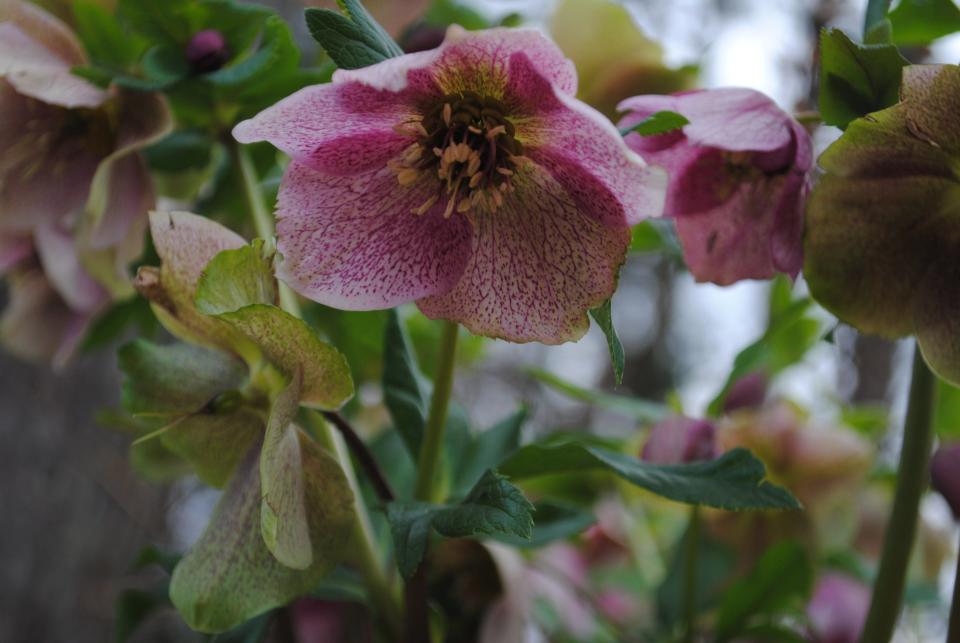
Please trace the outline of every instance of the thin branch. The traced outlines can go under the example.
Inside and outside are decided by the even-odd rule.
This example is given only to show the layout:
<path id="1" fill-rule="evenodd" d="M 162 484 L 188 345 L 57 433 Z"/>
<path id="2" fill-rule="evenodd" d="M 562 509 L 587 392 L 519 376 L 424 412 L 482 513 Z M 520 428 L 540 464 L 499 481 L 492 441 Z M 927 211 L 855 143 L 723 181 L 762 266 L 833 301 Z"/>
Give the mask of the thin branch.
<path id="1" fill-rule="evenodd" d="M 339 430 L 351 452 L 371 483 L 377 495 L 383 503 L 388 503 L 394 501 L 396 497 L 393 491 L 375 459 L 364 442 L 354 430 L 348 421 L 337 412 L 323 411 L 323 416 Z"/>

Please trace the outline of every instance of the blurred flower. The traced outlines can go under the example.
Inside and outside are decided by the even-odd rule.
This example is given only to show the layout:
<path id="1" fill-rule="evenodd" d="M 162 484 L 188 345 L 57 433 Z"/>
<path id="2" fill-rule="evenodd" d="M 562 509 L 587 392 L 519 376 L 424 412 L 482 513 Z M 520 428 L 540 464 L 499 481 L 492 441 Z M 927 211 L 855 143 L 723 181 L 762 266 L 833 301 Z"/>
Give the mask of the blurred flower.
<path id="1" fill-rule="evenodd" d="M 616 129 L 602 116 L 572 97 L 577 79 L 572 65 L 551 42 L 533 30 L 497 29 L 469 33 L 453 26 L 439 49 L 407 55 L 358 70 L 336 72 L 332 83 L 306 88 L 236 127 L 233 134 L 243 143 L 268 140 L 294 158 L 283 179 L 278 202 L 278 248 L 284 259 L 278 274 L 299 293 L 324 304 L 348 310 L 387 308 L 413 300 L 427 316 L 460 322 L 476 334 L 522 342 L 535 341 L 553 344 L 580 338 L 588 327 L 587 310 L 610 298 L 629 243 L 629 226 L 661 211 L 664 176 L 627 149 Z"/>
<path id="2" fill-rule="evenodd" d="M 739 410 L 760 407 L 765 400 L 767 389 L 767 376 L 761 372 L 753 372 L 741 377 L 734 382 L 724 400 L 723 408 L 724 412 L 728 413 Z"/>
<path id="3" fill-rule="evenodd" d="M 714 459 L 718 454 L 716 439 L 716 429 L 712 422 L 705 420 L 696 420 L 685 417 L 676 417 L 664 420 L 656 424 L 651 428 L 649 437 L 642 451 L 642 459 L 657 464 L 679 464 L 697 461 Z"/>
<path id="4" fill-rule="evenodd" d="M 687 265 L 697 280 L 727 285 L 743 279 L 767 279 L 780 272 L 796 277 L 802 265 L 803 208 L 810 184 L 809 172 L 812 162 L 812 143 L 805 129 L 764 94 L 748 89 L 728 88 L 695 91 L 666 96 L 637 96 L 623 101 L 619 107 L 630 112 L 619 124 L 628 128 L 661 111 L 679 112 L 690 122 L 683 129 L 647 137 L 634 132 L 625 137 L 629 146 L 653 164 L 666 168 L 670 178 L 664 216 L 675 218 Z"/>
<path id="5" fill-rule="evenodd" d="M 358 603 L 310 598 L 303 598 L 294 602 L 290 607 L 290 616 L 296 643 L 327 643 L 335 641 L 350 641 L 354 643 L 372 643 L 374 639 L 370 617 Z"/>
<path id="6" fill-rule="evenodd" d="M 70 357 L 93 318 L 114 298 L 132 294 L 126 265 L 141 254 L 147 211 L 155 201 L 146 164 L 135 151 L 166 133 L 170 119 L 161 98 L 151 94 L 105 91 L 72 74 L 71 68 L 87 61 L 74 35 L 58 19 L 27 3 L 7 1 L 0 6 L 0 146 L 5 151 L 0 163 L 0 250 L 0 272 L 11 271 L 12 305 L 3 316 L 0 338 L 9 349 L 25 357 L 50 360 L 59 367 Z"/>
<path id="7" fill-rule="evenodd" d="M 933 488 L 942 495 L 949 505 L 956 518 L 960 519 L 960 444 L 953 444 L 940 447 L 933 456 L 931 462 L 931 478 Z"/>
<path id="8" fill-rule="evenodd" d="M 960 103 L 960 65 L 917 65 L 904 67 L 900 104 L 852 122 L 841 137 L 820 156 L 819 163 L 826 173 L 819 181 L 810 199 L 805 238 L 805 276 L 816 299 L 838 317 L 864 332 L 893 338 L 915 333 L 924 356 L 936 373 L 955 384 L 960 383 L 960 268 L 956 260 L 960 248 L 956 214 L 960 201 L 956 171 L 960 163 L 960 126 L 956 117 Z"/>
<path id="9" fill-rule="evenodd" d="M 866 585 L 846 575 L 828 572 L 819 579 L 807 609 L 811 631 L 810 642 L 815 643 L 858 643 L 870 602 L 870 590 Z"/>
<path id="10" fill-rule="evenodd" d="M 565 0 L 559 4 L 550 24 L 550 33 L 560 48 L 575 64 L 580 81 L 577 96 L 612 119 L 617 115 L 617 106 L 623 99 L 641 94 L 664 94 L 691 88 L 696 79 L 696 68 L 672 69 L 664 66 L 662 48 L 642 33 L 624 6 L 609 0 Z"/>

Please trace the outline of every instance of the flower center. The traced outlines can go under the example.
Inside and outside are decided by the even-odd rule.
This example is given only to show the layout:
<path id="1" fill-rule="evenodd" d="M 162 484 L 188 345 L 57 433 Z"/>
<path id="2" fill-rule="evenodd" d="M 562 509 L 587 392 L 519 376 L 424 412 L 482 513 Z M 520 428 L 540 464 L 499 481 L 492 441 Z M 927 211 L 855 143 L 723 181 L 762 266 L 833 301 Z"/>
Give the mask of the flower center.
<path id="1" fill-rule="evenodd" d="M 496 99 L 467 91 L 447 96 L 420 118 L 402 123 L 396 130 L 417 139 L 399 157 L 390 162 L 390 167 L 396 172 L 401 185 L 411 185 L 425 175 L 434 175 L 439 181 L 438 191 L 419 207 L 411 211 L 422 216 L 442 198 L 447 198 L 444 217 L 449 218 L 454 211 L 464 213 L 471 210 L 494 211 L 503 204 L 503 194 L 513 189 L 511 180 L 522 158 L 523 147 L 515 137 L 515 125 L 507 118 L 505 106 Z"/>

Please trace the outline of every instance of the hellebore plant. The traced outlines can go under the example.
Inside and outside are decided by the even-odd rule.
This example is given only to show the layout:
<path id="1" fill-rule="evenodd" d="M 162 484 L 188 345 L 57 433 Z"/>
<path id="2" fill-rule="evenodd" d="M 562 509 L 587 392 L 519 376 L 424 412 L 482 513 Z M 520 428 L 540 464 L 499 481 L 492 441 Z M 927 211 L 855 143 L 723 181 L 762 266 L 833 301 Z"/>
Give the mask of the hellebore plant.
<path id="1" fill-rule="evenodd" d="M 0 322 L 0 338 L 10 350 L 28 358 L 50 361 L 59 368 L 72 356 L 93 319 L 114 299 L 131 295 L 127 264 L 141 255 L 147 210 L 155 203 L 152 185 L 145 162 L 136 151 L 164 135 L 170 126 L 170 118 L 160 95 L 103 90 L 72 74 L 70 69 L 87 61 L 78 40 L 65 24 L 31 4 L 10 0 L 0 3 L 0 147 L 4 150 L 0 165 L 0 274 L 10 271 L 11 302 Z"/>
<path id="2" fill-rule="evenodd" d="M 476 334 L 522 342 L 535 341 L 551 344 L 578 339 L 588 328 L 587 310 L 611 297 L 629 244 L 629 226 L 662 210 L 664 176 L 627 149 L 616 129 L 598 113 L 573 98 L 577 81 L 573 66 L 552 43 L 535 31 L 499 29 L 471 33 L 451 27 L 443 44 L 435 50 L 406 55 L 353 71 L 337 70 L 332 83 L 304 89 L 235 128 L 234 135 L 243 143 L 268 140 L 293 158 L 281 182 L 277 211 L 278 249 L 283 258 L 278 275 L 297 292 L 320 303 L 348 310 L 379 309 L 415 301 L 426 316 L 459 322 Z"/>
<path id="3" fill-rule="evenodd" d="M 626 137 L 627 144 L 651 163 L 666 169 L 670 177 L 664 216 L 675 219 L 686 263 L 696 280 L 725 285 L 744 279 L 768 279 L 781 272 L 796 278 L 802 264 L 803 209 L 811 181 L 812 143 L 806 129 L 763 94 L 749 89 L 732 88 L 683 92 L 669 96 L 637 96 L 623 101 L 618 108 L 629 113 L 619 122 L 622 129 L 629 129 L 660 111 L 680 114 L 689 122 L 680 129 L 649 137 L 631 131 Z"/>

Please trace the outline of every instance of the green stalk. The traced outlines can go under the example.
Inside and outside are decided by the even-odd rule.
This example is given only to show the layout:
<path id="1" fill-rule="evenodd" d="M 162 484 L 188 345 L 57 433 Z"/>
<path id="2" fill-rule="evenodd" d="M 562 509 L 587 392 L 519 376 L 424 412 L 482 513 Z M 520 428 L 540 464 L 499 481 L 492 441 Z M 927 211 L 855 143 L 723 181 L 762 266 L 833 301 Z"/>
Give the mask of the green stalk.
<path id="1" fill-rule="evenodd" d="M 884 20 L 892 0 L 869 0 L 865 14 L 864 25 L 864 38 L 874 25 Z"/>
<path id="2" fill-rule="evenodd" d="M 950 613 L 947 641 L 960 641 L 960 556 L 958 556 L 954 587 Z"/>
<path id="3" fill-rule="evenodd" d="M 390 578 L 385 564 L 379 556 L 372 530 L 368 511 L 363 500 L 347 447 L 339 433 L 317 413 L 311 411 L 308 416 L 313 426 L 313 435 L 331 454 L 342 468 L 355 498 L 355 518 L 352 541 L 357 545 L 356 563 L 379 613 L 393 636 L 401 630 L 401 613 L 399 587 Z M 241 176 L 246 202 L 258 236 L 266 240 L 272 240 L 275 232 L 272 217 L 264 201 L 258 178 L 247 148 L 235 143 L 231 146 L 237 170 Z M 302 319 L 302 312 L 295 294 L 285 283 L 279 282 L 281 308 L 292 315 Z"/>
<path id="4" fill-rule="evenodd" d="M 459 326 L 453 322 L 445 321 L 443 329 L 432 398 L 418 460 L 418 468 L 415 489 L 415 499 L 426 501 L 436 500 L 437 490 L 436 480 L 442 448 L 449 401 L 452 390 L 455 355 Z"/>
<path id="5" fill-rule="evenodd" d="M 920 502 L 929 480 L 929 464 L 933 438 L 932 418 L 936 392 L 936 378 L 927 367 L 918 345 L 915 350 L 907 411 L 893 506 L 886 531 L 884 544 L 869 611 L 861 639 L 861 643 L 879 643 L 891 640 L 901 609 L 909 560 L 915 540 Z"/>
<path id="6" fill-rule="evenodd" d="M 691 643 L 695 640 L 698 599 L 697 595 L 699 556 L 701 528 L 700 511 L 699 506 L 695 505 L 691 507 L 686 542 L 686 561 L 683 590 L 683 609 L 685 626 L 684 643 Z"/>

